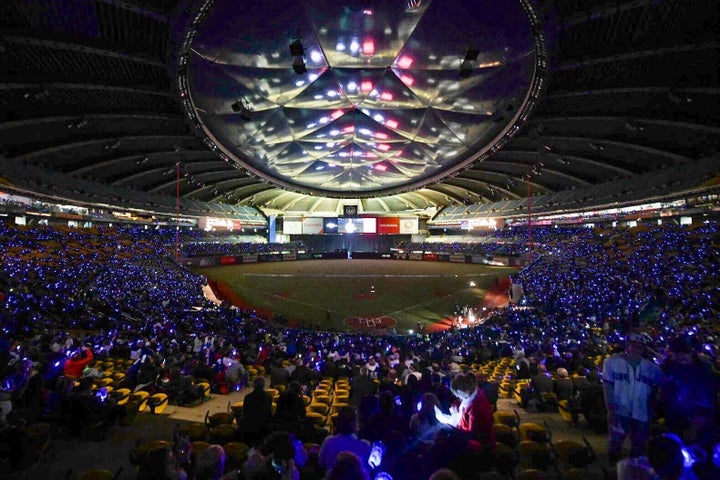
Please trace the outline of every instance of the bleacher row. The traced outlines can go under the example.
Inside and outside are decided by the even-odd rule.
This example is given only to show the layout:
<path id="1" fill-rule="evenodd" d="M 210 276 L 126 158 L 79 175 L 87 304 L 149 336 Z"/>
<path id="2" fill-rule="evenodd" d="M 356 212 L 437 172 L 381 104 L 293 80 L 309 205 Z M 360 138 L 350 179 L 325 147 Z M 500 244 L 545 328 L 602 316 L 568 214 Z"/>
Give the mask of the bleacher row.
<path id="1" fill-rule="evenodd" d="M 591 445 L 584 439 L 583 443 L 567 440 L 554 442 L 548 425 L 523 421 L 517 409 L 509 410 L 500 409 L 494 412 L 494 424 L 498 445 L 492 455 L 478 462 L 478 467 L 489 472 L 484 478 L 506 478 L 509 474 L 520 480 L 544 478 L 549 474 L 559 478 L 571 480 L 602 478 L 594 464 L 596 455 Z M 227 456 L 226 471 L 239 467 L 246 461 L 250 447 L 246 443 L 237 441 L 239 427 L 243 413 L 243 401 L 228 404 L 228 411 L 211 414 L 207 411 L 204 423 L 191 423 L 179 427 L 178 433 L 191 441 L 191 451 L 196 455 L 213 444 L 222 446 Z M 307 417 L 316 429 L 326 434 L 332 434 L 335 419 L 339 410 L 349 404 L 350 390 L 350 379 L 341 377 L 335 380 L 326 376 L 307 395 L 303 395 Z M 462 366 L 499 384 L 501 397 L 520 401 L 521 390 L 528 387 L 528 380 L 516 379 L 512 358 L 506 357 L 479 364 L 475 363 Z M 153 458 L 153 451 L 168 448 L 169 441 L 151 441 L 138 446 L 130 455 L 137 466 Z M 164 407 L 152 407 L 153 402 L 163 402 L 163 396 L 137 397 L 130 395 L 130 402 L 141 401 L 139 411 L 161 413 Z M 273 399 L 273 413 L 284 384 L 264 389 Z M 265 367 L 249 365 L 245 368 L 252 377 L 265 375 Z M 320 444 L 306 441 L 304 445 L 308 455 L 318 454 Z M 557 410 L 558 414 L 567 420 L 561 404 Z M 593 359 L 596 364 L 601 364 L 603 357 L 599 356 Z"/>
<path id="2" fill-rule="evenodd" d="M 488 471 L 486 478 L 506 478 L 510 474 L 521 480 L 533 479 L 548 473 L 567 480 L 601 478 L 592 467 L 596 455 L 588 442 L 581 443 L 567 440 L 553 442 L 552 433 L 547 425 L 523 421 L 517 409 L 509 410 L 500 409 L 494 413 L 497 447 L 492 456 L 478 463 L 478 467 Z M 211 445 L 221 445 L 226 455 L 226 471 L 240 468 L 247 459 L 251 446 L 238 440 L 238 432 L 243 413 L 243 402 L 228 403 L 228 412 L 206 413 L 204 423 L 187 423 L 178 427 L 177 433 L 190 441 L 192 456 L 197 455 Z M 107 393 L 125 408 L 125 414 L 121 419 L 121 426 L 131 425 L 138 414 L 160 415 L 164 412 L 170 400 L 165 393 L 133 392 L 124 387 L 125 372 L 133 360 L 109 357 L 103 360 L 96 360 L 93 367 L 102 371 L 102 377 L 93 380 L 92 390 L 106 389 Z M 351 386 L 349 378 L 323 378 L 307 395 L 303 395 L 307 417 L 315 428 L 325 434 L 333 433 L 334 420 L 342 407 L 348 406 Z M 500 384 L 500 397 L 520 399 L 520 391 L 529 384 L 526 380 L 516 379 L 512 358 L 506 357 L 479 364 L 475 363 L 463 366 Z M 129 453 L 132 464 L 139 468 L 147 462 L 157 461 L 157 454 L 172 446 L 169 440 L 151 440 L 138 445 Z M 82 480 L 112 478 L 112 472 L 105 470 L 88 470 L 77 477 Z M 202 388 L 203 398 L 193 407 L 200 408 L 204 400 L 210 398 L 210 384 L 202 379 L 194 379 L 194 384 Z M 246 370 L 252 378 L 266 375 L 263 365 L 246 365 Z M 273 412 L 284 385 L 264 389 L 273 399 Z M 97 438 L 102 436 L 104 424 L 91 425 L 86 435 Z M 308 456 L 317 455 L 320 444 L 306 441 L 304 445 Z M 35 431 L 34 438 L 42 440 L 43 424 L 30 426 Z M 599 364 L 603 359 L 599 357 L 593 360 Z"/>

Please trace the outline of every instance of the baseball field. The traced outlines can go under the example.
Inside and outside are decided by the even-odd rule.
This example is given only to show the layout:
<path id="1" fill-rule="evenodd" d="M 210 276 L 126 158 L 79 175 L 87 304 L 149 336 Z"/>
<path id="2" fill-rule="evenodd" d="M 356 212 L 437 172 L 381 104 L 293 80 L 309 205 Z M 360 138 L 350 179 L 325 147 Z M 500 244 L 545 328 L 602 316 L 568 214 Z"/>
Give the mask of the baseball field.
<path id="1" fill-rule="evenodd" d="M 266 314 L 278 314 L 291 326 L 358 330 L 395 328 L 400 334 L 422 326 L 432 331 L 448 324 L 457 306 L 483 307 L 487 303 L 486 295 L 490 289 L 498 297 L 498 289 L 514 268 L 459 263 L 392 260 L 316 260 L 258 263 L 197 269 L 196 272 L 227 286 L 233 293 L 230 299 L 237 306 L 253 308 Z M 498 299 L 494 297 L 489 306 L 497 303 Z"/>

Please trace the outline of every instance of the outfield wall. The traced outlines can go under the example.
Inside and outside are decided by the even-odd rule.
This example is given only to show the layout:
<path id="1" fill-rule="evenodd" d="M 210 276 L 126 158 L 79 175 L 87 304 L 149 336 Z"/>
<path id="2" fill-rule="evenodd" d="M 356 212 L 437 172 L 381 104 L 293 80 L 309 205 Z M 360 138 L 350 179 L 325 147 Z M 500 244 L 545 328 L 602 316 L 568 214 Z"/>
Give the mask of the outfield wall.
<path id="1" fill-rule="evenodd" d="M 353 252 L 349 258 L 348 251 L 340 251 L 317 253 L 283 253 L 232 255 L 184 258 L 177 259 L 178 264 L 190 268 L 212 267 L 262 262 L 278 262 L 304 260 L 352 259 L 368 259 L 445 262 L 479 264 L 499 266 L 524 267 L 531 263 L 528 259 L 520 257 L 480 255 L 448 254 L 392 252 Z"/>

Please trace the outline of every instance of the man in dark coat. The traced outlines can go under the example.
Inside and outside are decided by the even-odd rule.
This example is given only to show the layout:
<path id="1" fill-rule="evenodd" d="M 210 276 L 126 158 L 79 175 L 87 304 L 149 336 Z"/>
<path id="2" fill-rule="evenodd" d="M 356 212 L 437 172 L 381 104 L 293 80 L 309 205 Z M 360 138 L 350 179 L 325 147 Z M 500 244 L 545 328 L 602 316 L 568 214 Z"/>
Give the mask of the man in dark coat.
<path id="1" fill-rule="evenodd" d="M 243 415 L 240 428 L 245 442 L 250 445 L 254 445 L 260 442 L 270 431 L 272 424 L 272 397 L 264 390 L 265 386 L 265 379 L 262 377 L 258 377 L 253 380 L 253 391 L 245 396 L 243 403 Z"/>

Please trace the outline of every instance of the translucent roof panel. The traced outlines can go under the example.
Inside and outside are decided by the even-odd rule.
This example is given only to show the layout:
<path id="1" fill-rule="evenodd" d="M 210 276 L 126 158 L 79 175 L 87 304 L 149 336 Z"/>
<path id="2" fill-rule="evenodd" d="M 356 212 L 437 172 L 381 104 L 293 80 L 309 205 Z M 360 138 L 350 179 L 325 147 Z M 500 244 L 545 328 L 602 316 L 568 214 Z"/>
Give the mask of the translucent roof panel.
<path id="1" fill-rule="evenodd" d="M 289 190 L 335 197 L 365 197 L 409 191 L 439 181 L 489 154 L 516 132 L 519 121 L 525 119 L 538 93 L 538 59 L 544 55 L 529 0 L 364 0 L 280 0 L 264 1 L 210 0 L 206 11 L 194 24 L 185 55 L 187 62 L 181 73 L 190 101 L 183 104 L 219 153 L 249 173 Z"/>

